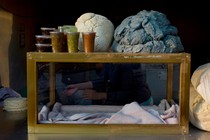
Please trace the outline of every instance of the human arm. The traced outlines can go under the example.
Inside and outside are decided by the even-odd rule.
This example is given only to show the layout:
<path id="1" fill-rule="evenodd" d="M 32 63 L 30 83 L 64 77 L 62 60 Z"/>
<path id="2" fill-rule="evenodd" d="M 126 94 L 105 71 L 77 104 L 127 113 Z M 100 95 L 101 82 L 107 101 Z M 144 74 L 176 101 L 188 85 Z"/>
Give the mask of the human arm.
<path id="1" fill-rule="evenodd" d="M 106 100 L 107 98 L 107 93 L 105 92 L 99 92 L 93 89 L 85 89 L 83 95 L 83 99 L 99 100 Z"/>
<path id="2" fill-rule="evenodd" d="M 68 85 L 64 91 L 64 94 L 68 96 L 70 96 L 76 92 L 76 91 L 86 89 L 94 87 L 93 86 L 92 82 L 90 81 L 85 82 L 79 83 Z"/>

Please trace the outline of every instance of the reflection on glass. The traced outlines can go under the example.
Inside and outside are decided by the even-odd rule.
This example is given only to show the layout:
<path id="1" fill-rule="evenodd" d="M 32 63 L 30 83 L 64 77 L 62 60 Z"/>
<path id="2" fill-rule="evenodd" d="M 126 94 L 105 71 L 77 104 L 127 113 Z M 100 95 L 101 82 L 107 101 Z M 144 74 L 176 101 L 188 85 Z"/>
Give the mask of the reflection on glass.
<path id="1" fill-rule="evenodd" d="M 154 104 L 158 104 L 160 100 L 166 98 L 167 94 L 168 68 L 166 64 L 157 64 L 119 63 L 56 63 L 55 66 L 55 80 L 56 78 L 55 86 L 56 100 L 64 104 L 94 104 L 119 105 L 123 105 L 132 101 L 136 101 L 140 104 L 148 100 L 150 96 L 154 99 Z M 49 83 L 50 79 L 49 70 L 49 63 L 38 63 L 38 92 L 39 102 L 42 104 L 49 102 Z M 179 65 L 173 65 L 172 85 L 172 92 L 174 100 L 178 101 L 179 85 Z"/>
<path id="2" fill-rule="evenodd" d="M 179 102 L 179 78 L 180 68 L 179 64 L 167 65 L 169 64 L 151 64 L 129 63 L 54 63 L 55 69 L 54 78 L 55 76 L 55 104 L 58 103 L 65 106 L 72 105 L 103 105 L 105 108 L 94 108 L 95 106 L 90 110 L 97 112 L 97 113 L 109 110 L 111 109 L 106 107 L 111 105 L 116 108 L 110 112 L 117 112 L 123 108 L 127 104 L 128 104 L 135 108 L 136 103 L 141 106 L 160 107 L 169 109 L 174 102 L 174 105 Z M 49 63 L 37 62 L 38 81 L 37 85 L 38 95 L 38 104 L 42 106 L 40 106 L 39 111 L 43 108 L 42 107 L 50 102 L 50 83 L 51 77 L 50 72 Z M 161 119 L 155 122 L 151 121 L 150 123 L 159 123 L 161 122 L 168 123 L 163 120 L 161 120 L 166 118 L 158 118 Z M 164 113 L 165 109 L 160 112 L 151 112 L 157 115 L 157 113 Z M 167 102 L 166 98 L 170 99 L 171 98 L 173 102 Z M 177 120 L 173 121 L 169 123 L 177 123 Z M 179 106 L 174 106 L 174 110 L 176 113 L 176 107 Z M 82 112 L 82 108 L 79 108 L 80 112 Z M 174 114 L 177 118 L 178 118 L 178 114 Z M 117 123 L 123 123 L 118 121 L 117 121 Z M 113 120 L 109 122 L 112 123 Z"/>
<path id="3" fill-rule="evenodd" d="M 107 63 L 103 64 L 96 64 L 98 68 L 97 71 L 95 78 L 92 80 L 82 81 L 75 83 L 75 82 L 68 85 L 64 91 L 64 95 L 68 96 L 72 101 L 70 101 L 70 104 L 94 104 L 115 105 L 123 105 L 129 103 L 133 101 L 137 101 L 140 104 L 149 102 L 151 94 L 147 84 L 146 82 L 145 73 L 142 69 L 140 64 L 134 64 L 136 63 L 131 64 L 117 63 Z M 76 99 L 80 98 L 81 101 L 79 101 L 75 102 L 75 97 Z"/>

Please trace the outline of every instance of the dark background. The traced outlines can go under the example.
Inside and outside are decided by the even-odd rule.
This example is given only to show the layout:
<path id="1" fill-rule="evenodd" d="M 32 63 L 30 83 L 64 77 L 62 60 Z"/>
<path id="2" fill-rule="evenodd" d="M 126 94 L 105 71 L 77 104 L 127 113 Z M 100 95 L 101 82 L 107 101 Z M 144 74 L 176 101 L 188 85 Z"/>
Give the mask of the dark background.
<path id="1" fill-rule="evenodd" d="M 191 70 L 194 71 L 197 67 L 201 65 L 209 62 L 210 57 L 209 34 L 209 20 L 210 16 L 208 13 L 209 8 L 207 2 L 203 0 L 198 1 L 170 0 L 131 0 L 127 1 L 117 0 L 107 0 L 103 1 L 87 0 L 78 0 L 74 1 L 64 0 L 23 0 L 1 0 L 0 4 L 2 8 L 14 14 L 15 16 L 23 18 L 31 18 L 35 19 L 35 34 L 39 33 L 42 26 L 56 27 L 60 25 L 70 24 L 74 24 L 79 16 L 87 12 L 91 12 L 102 15 L 106 17 L 111 20 L 115 27 L 116 27 L 120 24 L 122 20 L 129 16 L 134 15 L 143 10 L 155 10 L 166 14 L 172 25 L 178 28 L 179 33 L 178 34 L 180 37 L 186 52 L 191 53 L 192 59 L 192 63 Z"/>

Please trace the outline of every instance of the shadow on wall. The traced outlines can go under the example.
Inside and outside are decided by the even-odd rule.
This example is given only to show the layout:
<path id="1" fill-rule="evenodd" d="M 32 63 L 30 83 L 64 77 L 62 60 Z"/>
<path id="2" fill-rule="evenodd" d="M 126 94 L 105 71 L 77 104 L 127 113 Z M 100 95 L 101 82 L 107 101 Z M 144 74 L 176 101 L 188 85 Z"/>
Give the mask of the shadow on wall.
<path id="1" fill-rule="evenodd" d="M 34 36 L 34 20 L 30 18 L 20 17 L 16 16 L 11 13 L 6 11 L 6 10 L 0 8 L 0 26 L 1 24 L 0 33 L 1 38 L 0 45 L 0 54 L 1 58 L 0 65 L 1 85 L 5 87 L 9 87 L 17 91 L 25 91 L 26 85 L 26 52 L 30 50 L 33 46 L 33 41 L 32 37 Z"/>
<path id="2" fill-rule="evenodd" d="M 12 32 L 13 17 L 11 13 L 4 11 L 6 10 L 0 9 L 0 26 L 1 24 L 0 33 L 1 38 L 0 45 L 0 55 L 1 57 L 0 66 L 1 84 L 5 86 L 9 86 L 9 53 L 9 48 L 11 40 Z"/>

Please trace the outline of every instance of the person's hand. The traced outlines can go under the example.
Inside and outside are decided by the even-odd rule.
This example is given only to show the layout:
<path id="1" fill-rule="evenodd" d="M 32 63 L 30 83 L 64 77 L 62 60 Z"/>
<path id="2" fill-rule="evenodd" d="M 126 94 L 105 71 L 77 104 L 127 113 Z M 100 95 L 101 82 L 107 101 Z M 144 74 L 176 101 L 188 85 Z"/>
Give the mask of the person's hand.
<path id="1" fill-rule="evenodd" d="M 78 89 L 79 88 L 75 85 L 70 85 L 68 86 L 67 86 L 63 93 L 68 96 L 70 96 L 75 93 Z"/>
<path id="2" fill-rule="evenodd" d="M 99 93 L 96 91 L 92 89 L 85 89 L 83 95 L 83 99 L 85 99 L 89 100 L 87 99 L 92 100 L 100 100 L 105 99 L 106 95 L 105 94 L 107 93 Z"/>

